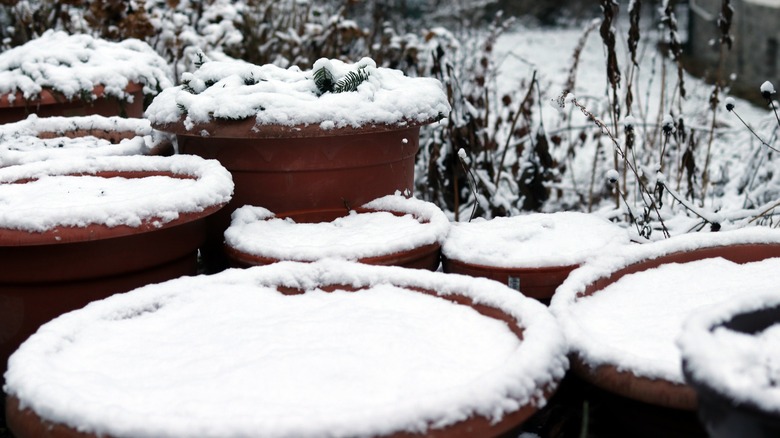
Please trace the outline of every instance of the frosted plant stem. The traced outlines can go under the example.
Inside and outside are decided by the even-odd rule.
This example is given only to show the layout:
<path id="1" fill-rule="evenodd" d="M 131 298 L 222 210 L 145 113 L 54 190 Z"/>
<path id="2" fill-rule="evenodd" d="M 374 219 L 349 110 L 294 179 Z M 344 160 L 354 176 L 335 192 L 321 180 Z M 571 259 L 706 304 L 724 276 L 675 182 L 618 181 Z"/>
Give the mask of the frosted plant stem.
<path id="1" fill-rule="evenodd" d="M 774 151 L 780 153 L 780 150 L 777 149 L 773 147 L 763 140 L 737 113 L 736 110 L 732 109 L 731 111 L 754 136 L 765 146 Z M 777 114 L 776 111 L 775 114 Z"/>

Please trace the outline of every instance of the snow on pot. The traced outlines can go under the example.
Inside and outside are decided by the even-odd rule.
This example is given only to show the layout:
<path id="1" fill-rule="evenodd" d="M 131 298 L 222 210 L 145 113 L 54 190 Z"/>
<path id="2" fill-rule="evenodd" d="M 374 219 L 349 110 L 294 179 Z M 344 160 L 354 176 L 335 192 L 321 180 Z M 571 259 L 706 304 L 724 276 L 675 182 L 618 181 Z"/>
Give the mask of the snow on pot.
<path id="1" fill-rule="evenodd" d="M 0 363 L 4 369 L 7 356 L 42 323 L 62 313 L 82 306 L 92 300 L 150 283 L 196 273 L 197 251 L 206 236 L 205 218 L 227 204 L 232 190 L 230 175 L 219 163 L 192 156 L 157 157 L 131 156 L 48 161 L 0 168 L 0 315 Z"/>
<path id="2" fill-rule="evenodd" d="M 111 116 L 142 117 L 145 98 L 150 98 L 166 87 L 172 86 L 171 73 L 166 61 L 147 44 L 139 40 L 129 39 L 119 42 L 109 42 L 85 34 L 69 35 L 62 31 L 49 30 L 39 37 L 24 44 L 0 53 L 0 124 L 22 120 L 32 113 L 42 116 L 80 116 L 92 114 Z"/>
<path id="3" fill-rule="evenodd" d="M 441 436 L 494 436 L 513 428 L 544 404 L 567 369 L 566 345 L 554 318 L 544 306 L 492 281 L 426 271 L 332 260 L 310 263 L 284 262 L 246 269 L 234 269 L 210 276 L 186 277 L 110 297 L 55 319 L 30 338 L 10 358 L 6 381 L 8 425 L 17 438 L 38 436 L 44 429 L 51 436 L 71 436 L 77 430 L 85 436 L 140 437 L 199 437 Z"/>
<path id="4" fill-rule="evenodd" d="M 696 390 L 700 417 L 711 438 L 721 438 L 741 436 L 760 437 L 780 437 L 780 345 L 780 296 L 771 284 L 775 283 L 777 270 L 780 264 L 774 259 L 765 261 L 761 277 L 766 283 L 756 290 L 742 289 L 744 295 L 722 304 L 696 313 L 687 320 L 678 342 L 682 354 L 685 379 Z M 761 279 L 750 279 L 758 283 Z"/>
<path id="5" fill-rule="evenodd" d="M 310 262 L 327 258 L 337 258 L 379 265 L 392 265 L 433 270 L 438 269 L 440 247 L 449 229 L 449 221 L 442 211 L 432 203 L 397 195 L 389 195 L 370 202 L 355 210 L 337 209 L 306 210 L 275 215 L 262 207 L 244 206 L 233 212 L 231 225 L 225 232 L 226 251 L 234 265 L 242 267 L 267 264 L 285 260 Z"/>
<path id="6" fill-rule="evenodd" d="M 687 317 L 705 306 L 736 299 L 752 290 L 774 288 L 766 272 L 776 273 L 780 263 L 775 257 L 780 257 L 780 232 L 765 227 L 724 232 L 684 235 L 653 243 L 633 246 L 590 261 L 570 274 L 569 278 L 559 287 L 551 302 L 551 309 L 558 319 L 570 344 L 573 370 L 582 378 L 611 392 L 647 403 L 678 409 L 691 410 L 696 409 L 696 397 L 692 388 L 685 383 L 681 368 L 681 356 L 675 342 Z"/>
<path id="7" fill-rule="evenodd" d="M 174 151 L 173 140 L 169 135 L 152 129 L 149 120 L 117 117 L 106 117 L 97 115 L 77 117 L 50 117 L 40 118 L 32 113 L 27 119 L 17 122 L 0 125 L 0 167 L 61 158 L 80 158 L 110 155 L 171 155 Z"/>
<path id="8" fill-rule="evenodd" d="M 353 65 L 336 60 L 319 59 L 310 70 L 303 71 L 296 67 L 284 69 L 271 65 L 258 66 L 241 62 L 204 62 L 197 71 L 182 75 L 182 85 L 165 90 L 155 98 L 145 113 L 155 128 L 176 133 L 180 152 L 217 159 L 232 173 L 236 186 L 236 195 L 214 224 L 213 242 L 221 250 L 222 236 L 230 221 L 230 212 L 243 205 L 255 205 L 277 212 L 311 209 L 330 209 L 353 208 L 382 196 L 413 189 L 415 155 L 419 149 L 419 127 L 445 117 L 450 108 L 441 84 L 436 79 L 407 77 L 397 70 L 377 67 L 372 59 L 364 58 Z"/>
<path id="9" fill-rule="evenodd" d="M 442 248 L 443 268 L 445 272 L 457 273 L 493 279 L 520 291 L 527 296 L 546 301 L 550 299 L 558 286 L 565 280 L 569 273 L 588 258 L 629 243 L 629 237 L 625 230 L 595 215 L 572 212 L 562 212 L 549 214 L 533 214 L 511 217 L 499 217 L 489 220 L 480 219 L 467 223 L 454 223 Z"/>

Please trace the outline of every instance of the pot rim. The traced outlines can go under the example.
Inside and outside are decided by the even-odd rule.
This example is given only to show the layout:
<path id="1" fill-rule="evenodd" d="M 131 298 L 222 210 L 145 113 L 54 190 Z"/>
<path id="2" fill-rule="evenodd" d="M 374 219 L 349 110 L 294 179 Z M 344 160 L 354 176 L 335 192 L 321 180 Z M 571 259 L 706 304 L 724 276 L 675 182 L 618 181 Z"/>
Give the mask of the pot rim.
<path id="1" fill-rule="evenodd" d="M 328 137 L 367 134 L 390 131 L 418 129 L 422 126 L 434 123 L 442 119 L 434 118 L 421 121 L 417 120 L 403 120 L 395 124 L 370 123 L 357 127 L 350 126 L 322 129 L 319 124 L 297 124 L 291 125 L 267 124 L 257 125 L 254 118 L 249 118 L 238 120 L 213 120 L 195 123 L 186 122 L 187 116 L 182 116 L 177 122 L 167 123 L 152 122 L 152 127 L 159 130 L 175 134 L 179 136 L 227 138 L 254 138 L 263 139 L 286 138 Z"/>
<path id="2" fill-rule="evenodd" d="M 165 228 L 193 221 L 214 213 L 228 203 L 232 195 L 233 183 L 229 172 L 215 161 L 193 156 L 178 155 L 173 157 L 141 156 L 100 157 L 88 160 L 55 160 L 7 167 L 0 170 L 0 185 L 21 184 L 48 176 L 84 176 L 138 178 L 156 176 L 195 180 L 198 187 L 189 197 L 174 196 L 182 202 L 176 205 L 168 204 L 159 212 L 142 210 L 138 225 L 118 223 L 112 226 L 99 222 L 75 225 L 60 221 L 43 229 L 23 228 L 9 224 L 0 226 L 0 246 L 20 246 L 67 243 L 117 237 Z M 159 204 L 175 195 L 171 194 L 166 198 L 154 201 Z M 51 221 L 59 221 L 55 216 Z"/>
<path id="3" fill-rule="evenodd" d="M 83 101 L 79 96 L 67 97 L 60 91 L 48 87 L 44 88 L 35 96 L 25 98 L 23 92 L 18 90 L 14 93 L 6 93 L 0 94 L 0 109 L 5 108 L 23 108 L 42 105 L 54 105 L 72 102 L 83 102 L 88 103 L 98 99 L 116 97 L 105 92 L 105 86 L 102 84 L 98 84 L 93 87 L 92 92 L 94 99 L 90 101 Z M 125 87 L 124 92 L 132 95 L 143 91 L 143 85 L 132 81 Z M 11 100 L 10 96 L 15 96 Z"/>

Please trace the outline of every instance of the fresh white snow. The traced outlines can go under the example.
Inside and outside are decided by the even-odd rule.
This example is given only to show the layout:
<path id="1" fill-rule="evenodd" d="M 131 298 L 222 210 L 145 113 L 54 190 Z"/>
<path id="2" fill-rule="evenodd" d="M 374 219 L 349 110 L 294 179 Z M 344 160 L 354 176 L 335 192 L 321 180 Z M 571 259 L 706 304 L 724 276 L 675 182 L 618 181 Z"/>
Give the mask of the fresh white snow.
<path id="1" fill-rule="evenodd" d="M 566 346 L 554 318 L 544 306 L 494 281 L 393 267 L 376 267 L 331 259 L 309 264 L 286 262 L 243 270 L 230 270 L 211 276 L 185 277 L 114 296 L 62 316 L 43 326 L 10 357 L 4 390 L 45 418 L 87 431 L 119 437 L 230 436 L 367 436 L 445 426 L 478 414 L 496 421 L 528 402 L 544 405 L 542 388 L 562 378 L 567 367 Z M 430 290 L 443 297 L 456 294 L 502 310 L 524 328 L 522 342 L 502 322 L 484 317 L 471 308 L 411 290 L 415 288 Z M 363 288 L 354 294 L 341 289 L 326 294 L 320 288 L 332 284 Z M 304 295 L 281 295 L 277 286 L 300 288 Z"/>
<path id="2" fill-rule="evenodd" d="M 7 167 L 0 170 L 0 228 L 40 232 L 63 226 L 83 227 L 92 224 L 102 224 L 111 227 L 121 225 L 137 227 L 149 220 L 159 226 L 178 218 L 180 213 L 197 212 L 228 202 L 232 196 L 233 184 L 231 174 L 215 160 L 205 160 L 197 156 L 177 155 L 172 157 L 137 156 L 80 158 L 45 161 Z M 100 177 L 94 174 L 107 171 L 134 172 L 169 172 L 183 177 L 147 176 L 138 178 Z"/>
<path id="3" fill-rule="evenodd" d="M 592 367 L 607 364 L 643 377 L 659 378 L 678 383 L 683 383 L 680 354 L 675 342 L 680 333 L 684 320 L 695 312 L 708 306 L 751 294 L 774 290 L 776 273 L 780 266 L 780 259 L 776 258 L 741 265 L 719 258 L 706 259 L 682 264 L 665 264 L 656 268 L 628 275 L 587 297 L 577 297 L 589 284 L 631 264 L 677 252 L 742 243 L 765 243 L 780 244 L 780 232 L 772 229 L 754 228 L 726 232 L 677 236 L 663 241 L 627 247 L 592 260 L 571 273 L 567 279 L 557 290 L 550 307 L 562 326 L 572 351 Z"/>
<path id="4" fill-rule="evenodd" d="M 170 69 L 166 61 L 144 42 L 134 39 L 128 39 L 121 42 L 110 42 L 84 34 L 69 35 L 63 31 L 50 30 L 25 44 L 0 53 L 0 95 L 6 94 L 10 101 L 15 93 L 21 92 L 25 99 L 35 99 L 44 88 L 56 90 L 69 99 L 79 98 L 83 92 L 91 93 L 96 85 L 103 85 L 105 94 L 125 100 L 131 98 L 124 89 L 132 82 L 141 84 L 145 95 L 156 95 L 159 90 L 173 85 Z"/>
<path id="5" fill-rule="evenodd" d="M 577 265 L 603 252 L 608 252 L 630 243 L 626 230 L 596 215 L 574 212 L 541 213 L 507 217 L 499 217 L 488 220 L 479 218 L 469 223 L 463 222 L 454 223 L 442 248 L 442 254 L 448 258 L 469 263 L 508 268 L 527 268 Z"/>
<path id="6" fill-rule="evenodd" d="M 105 117 L 97 115 L 78 117 L 52 117 L 40 118 L 32 113 L 27 119 L 17 122 L 0 125 L 0 167 L 59 158 L 80 158 L 109 155 L 139 155 L 148 154 L 152 149 L 163 141 L 171 141 L 166 134 L 152 130 L 149 120 L 117 117 Z M 121 134 L 126 137 L 117 142 L 94 136 L 99 133 L 114 135 Z"/>
<path id="7" fill-rule="evenodd" d="M 178 123 L 182 119 L 187 130 L 195 129 L 195 125 L 218 119 L 230 120 L 256 118 L 256 129 L 261 131 L 263 125 L 297 126 L 315 124 L 324 130 L 377 124 L 394 125 L 428 123 L 449 114 L 449 104 L 440 82 L 436 79 L 407 77 L 399 70 L 377 67 L 371 58 L 365 58 L 352 65 L 336 60 L 320 60 L 318 66 L 327 61 L 336 81 L 361 68 L 370 76 L 353 92 L 319 94 L 313 76 L 314 70 L 302 70 L 296 66 L 285 69 L 272 65 L 259 66 L 240 61 L 206 61 L 195 73 L 185 73 L 182 77 L 182 85 L 166 89 L 156 97 L 146 112 L 146 117 L 156 126 Z"/>
<path id="8" fill-rule="evenodd" d="M 780 321 L 755 334 L 747 334 L 725 328 L 721 324 L 739 314 L 780 306 L 780 297 L 775 288 L 766 287 L 767 293 L 751 293 L 745 296 L 735 298 L 721 304 L 696 313 L 687 320 L 678 339 L 678 344 L 689 371 L 698 382 L 702 382 L 725 396 L 731 397 L 734 403 L 748 403 L 770 412 L 780 413 L 780 326 Z"/>
<path id="9" fill-rule="evenodd" d="M 262 207 L 245 206 L 233 211 L 231 225 L 225 232 L 225 243 L 231 247 L 248 254 L 281 260 L 312 261 L 330 257 L 354 260 L 391 254 L 418 248 L 430 244 L 443 242 L 449 229 L 449 221 L 441 210 L 431 203 L 398 195 L 389 195 L 362 206 L 372 211 L 358 213 L 353 211 L 346 215 L 329 222 L 313 223 L 296 223 L 291 219 L 276 218 L 273 213 Z"/>

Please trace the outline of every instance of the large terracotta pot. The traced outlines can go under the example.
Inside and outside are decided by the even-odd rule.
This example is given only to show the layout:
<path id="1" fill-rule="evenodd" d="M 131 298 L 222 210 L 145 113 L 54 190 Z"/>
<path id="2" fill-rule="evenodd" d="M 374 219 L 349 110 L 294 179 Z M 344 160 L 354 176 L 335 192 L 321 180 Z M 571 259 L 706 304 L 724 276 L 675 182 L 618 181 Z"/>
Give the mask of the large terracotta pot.
<path id="1" fill-rule="evenodd" d="M 129 118 L 142 118 L 144 110 L 143 106 L 144 98 L 142 84 L 132 83 L 126 87 L 125 92 L 132 97 L 131 101 L 122 100 L 116 97 L 105 95 L 103 85 L 97 85 L 92 92 L 94 98 L 90 100 L 84 100 L 80 98 L 69 99 L 60 93 L 52 90 L 45 89 L 35 98 L 26 100 L 21 92 L 16 92 L 13 99 L 9 99 L 9 95 L 0 95 L 0 124 L 10 123 L 23 120 L 31 114 L 36 114 L 40 117 L 49 117 L 58 116 L 69 117 L 93 115 L 131 117 Z"/>
<path id="2" fill-rule="evenodd" d="M 228 172 L 216 163 L 189 156 L 161 157 L 101 157 L 88 160 L 59 160 L 0 168 L 0 197 L 18 196 L 25 186 L 34 187 L 23 192 L 31 199 L 41 199 L 37 213 L 22 213 L 39 204 L 0 205 L 0 307 L 0 370 L 5 369 L 6 360 L 12 351 L 43 323 L 62 313 L 79 308 L 91 301 L 147 284 L 196 273 L 198 248 L 204 243 L 206 236 L 205 218 L 222 208 L 229 198 L 232 186 Z M 69 197 L 67 191 L 75 187 L 72 182 L 82 179 L 91 186 L 85 192 L 101 190 L 99 197 Z M 47 193 L 36 193 L 34 184 L 67 176 L 72 181 L 60 189 L 51 185 L 46 186 Z M 127 192 L 121 185 L 140 187 L 139 192 Z M 186 189 L 171 189 L 166 180 L 183 182 L 172 186 Z M 55 209 L 47 207 L 45 201 L 58 203 Z M 155 177 L 154 190 L 145 181 Z M 106 196 L 106 205 L 100 205 L 101 196 Z M 12 209 L 22 210 L 17 215 Z"/>
<path id="3" fill-rule="evenodd" d="M 558 290 L 552 300 L 551 309 L 561 322 L 572 343 L 571 352 L 572 370 L 583 379 L 610 392 L 642 402 L 675 409 L 694 411 L 698 405 L 695 390 L 685 383 L 681 374 L 677 380 L 646 374 L 650 371 L 639 371 L 608 358 L 619 354 L 618 346 L 609 345 L 585 332 L 578 321 L 572 317 L 572 308 L 625 277 L 667 265 L 680 264 L 708 259 L 721 258 L 735 263 L 742 264 L 780 256 L 780 234 L 768 229 L 747 229 L 713 234 L 678 236 L 665 241 L 639 246 L 593 260 L 574 271 Z M 658 303 L 669 308 L 675 308 L 675 302 Z M 711 299 L 703 298 L 701 305 L 711 304 Z M 684 283 L 678 283 L 681 291 L 686 289 Z M 653 309 L 643 309 L 646 314 Z"/>
<path id="4" fill-rule="evenodd" d="M 276 215 L 263 208 L 244 206 L 234 212 L 232 222 L 225 234 L 226 252 L 234 266 L 243 267 L 268 264 L 286 260 L 310 262 L 330 257 L 351 260 L 377 265 L 394 265 L 403 267 L 436 270 L 440 263 L 440 248 L 449 228 L 449 222 L 445 215 L 433 204 L 419 200 L 390 195 L 351 210 L 343 209 L 321 209 L 287 212 Z"/>
<path id="5" fill-rule="evenodd" d="M 561 212 L 550 214 L 541 213 L 509 217 L 498 217 L 491 220 L 466 223 L 455 223 L 443 246 L 442 263 L 444 272 L 461 274 L 487 278 L 498 281 L 531 297 L 548 304 L 557 287 L 561 285 L 570 273 L 589 258 L 630 243 L 627 233 L 620 227 L 594 215 L 575 212 Z"/>
<path id="6" fill-rule="evenodd" d="M 173 138 L 169 135 L 152 129 L 150 124 L 146 119 L 114 117 L 106 117 L 97 115 L 78 117 L 47 117 L 41 118 L 36 115 L 30 115 L 26 120 L 0 125 L 0 167 L 53 159 L 72 158 L 84 158 L 111 155 L 172 155 L 174 151 Z"/>
<path id="7" fill-rule="evenodd" d="M 8 375 L 7 420 L 17 438 L 33 437 L 45 432 L 50 437 L 92 437 L 101 432 L 108 435 L 295 436 L 322 436 L 337 430 L 345 436 L 436 437 L 494 437 L 510 431 L 537 410 L 553 392 L 566 370 L 565 342 L 554 319 L 545 307 L 491 281 L 417 270 L 327 260 L 308 264 L 290 262 L 171 281 L 115 296 L 55 320 L 27 341 L 12 357 Z M 97 329 L 93 322 L 105 326 L 97 331 L 118 338 L 131 336 L 133 353 L 103 347 L 101 340 L 79 329 L 76 342 L 92 351 L 86 358 L 66 344 L 65 356 L 78 355 L 76 370 L 56 351 L 52 357 L 39 346 L 71 336 L 74 328 Z M 125 387 L 136 395 L 108 401 L 103 395 L 82 390 L 81 378 L 90 378 L 80 368 L 105 377 L 100 387 L 110 392 Z M 185 370 L 160 364 L 156 351 L 181 337 L 176 356 L 190 364 Z M 433 362 L 474 364 L 473 354 L 490 358 L 478 366 L 430 367 Z M 102 361 L 127 358 L 136 364 L 102 370 Z M 302 322 L 295 316 L 301 306 L 317 308 L 316 317 Z M 213 348 L 223 349 L 224 355 L 198 359 Z M 460 352 L 430 344 L 436 338 L 436 343 L 457 344 Z M 219 310 L 223 305 L 236 310 L 226 320 Z M 175 369 L 177 384 L 173 387 L 164 374 Z M 57 374 L 58 390 L 43 382 Z M 90 409 L 110 402 L 116 411 Z M 151 416 L 143 413 L 155 404 L 162 407 Z M 75 397 L 64 403 L 60 389 Z M 144 384 L 125 386 L 128 380 L 141 379 Z M 39 364 L 50 371 L 30 373 Z M 415 339 L 412 346 L 403 341 L 407 335 Z M 343 337 L 334 334 L 349 326 Z M 458 327 L 470 328 L 453 336 Z"/>
<path id="8" fill-rule="evenodd" d="M 778 351 L 777 344 L 767 333 L 776 329 L 780 321 L 780 300 L 775 291 L 763 294 L 747 291 L 744 298 L 695 314 L 687 323 L 679 341 L 683 356 L 683 370 L 686 382 L 696 390 L 699 415 L 711 438 L 726 438 L 744 436 L 769 438 L 780 436 L 780 405 L 777 401 L 777 365 Z"/>

